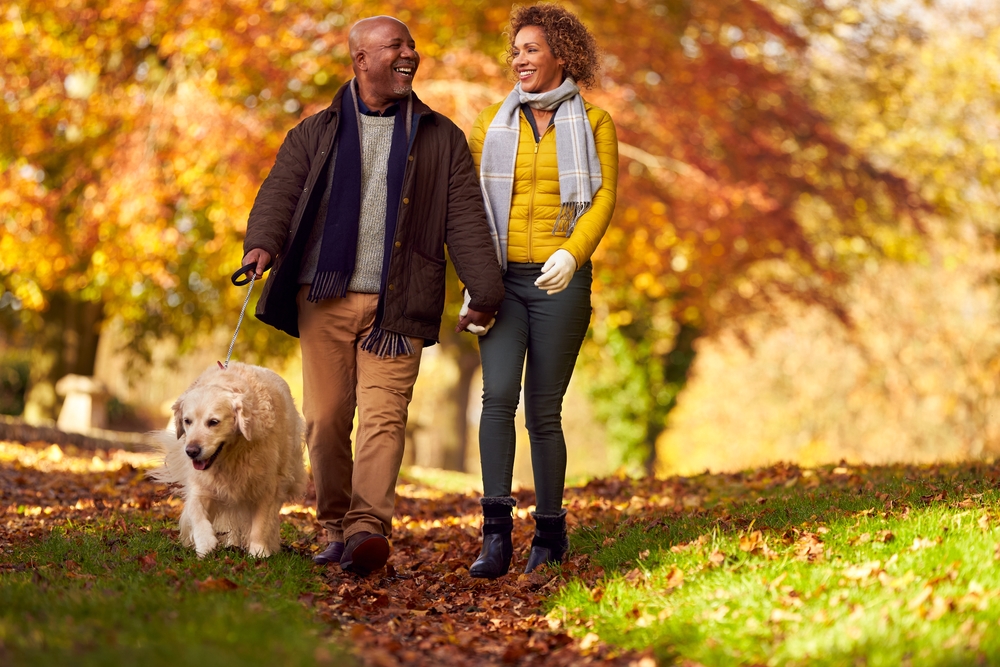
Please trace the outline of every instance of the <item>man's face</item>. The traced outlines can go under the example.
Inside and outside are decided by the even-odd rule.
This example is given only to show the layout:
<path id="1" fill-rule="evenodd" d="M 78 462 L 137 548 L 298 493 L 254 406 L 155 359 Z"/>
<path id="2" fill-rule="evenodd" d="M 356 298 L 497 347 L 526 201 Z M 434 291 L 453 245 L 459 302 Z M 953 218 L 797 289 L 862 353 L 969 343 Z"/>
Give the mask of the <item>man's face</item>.
<path id="1" fill-rule="evenodd" d="M 364 65 L 359 73 L 359 83 L 368 90 L 371 95 L 388 100 L 400 99 L 409 95 L 412 89 L 412 82 L 419 63 L 419 55 L 415 49 L 415 43 L 406 26 L 396 21 L 387 19 L 379 22 L 366 34 L 360 56 Z"/>

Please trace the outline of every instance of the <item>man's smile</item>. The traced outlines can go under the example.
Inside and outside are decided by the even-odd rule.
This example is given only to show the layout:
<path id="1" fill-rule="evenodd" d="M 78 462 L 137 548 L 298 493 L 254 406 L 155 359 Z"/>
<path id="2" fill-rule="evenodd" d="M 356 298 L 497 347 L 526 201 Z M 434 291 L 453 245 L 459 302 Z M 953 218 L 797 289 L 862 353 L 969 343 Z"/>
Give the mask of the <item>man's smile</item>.
<path id="1" fill-rule="evenodd" d="M 416 69 L 416 65 L 408 63 L 404 64 L 400 63 L 392 68 L 394 72 L 405 77 L 412 78 L 414 74 Z"/>

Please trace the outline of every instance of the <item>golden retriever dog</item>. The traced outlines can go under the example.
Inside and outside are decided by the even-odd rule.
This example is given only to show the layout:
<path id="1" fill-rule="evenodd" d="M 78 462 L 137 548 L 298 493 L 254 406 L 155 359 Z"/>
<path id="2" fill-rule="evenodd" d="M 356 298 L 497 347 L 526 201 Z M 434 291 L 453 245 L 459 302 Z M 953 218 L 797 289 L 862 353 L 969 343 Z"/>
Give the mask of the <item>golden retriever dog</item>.
<path id="1" fill-rule="evenodd" d="M 242 548 L 255 557 L 268 557 L 280 549 L 280 510 L 283 503 L 299 496 L 304 490 L 306 475 L 303 462 L 304 421 L 297 410 L 287 383 L 275 373 L 264 368 L 235 362 L 226 369 L 215 365 L 201 374 L 173 404 L 175 434 L 166 429 L 155 436 L 156 448 L 164 455 L 164 464 L 148 474 L 156 481 L 179 485 L 185 501 L 180 520 L 180 539 L 185 546 L 194 547 L 198 556 L 203 558 L 220 544 Z"/>

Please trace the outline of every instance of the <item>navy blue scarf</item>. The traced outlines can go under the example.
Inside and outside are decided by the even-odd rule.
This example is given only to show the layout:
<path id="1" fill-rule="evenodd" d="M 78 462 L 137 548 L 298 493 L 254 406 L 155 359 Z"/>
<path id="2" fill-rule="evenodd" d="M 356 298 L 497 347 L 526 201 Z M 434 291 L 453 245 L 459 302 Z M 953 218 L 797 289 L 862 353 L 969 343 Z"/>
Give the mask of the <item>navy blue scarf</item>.
<path id="1" fill-rule="evenodd" d="M 355 270 L 360 217 L 362 166 L 361 131 L 353 80 L 342 97 L 340 118 L 337 133 L 337 153 L 334 168 L 334 175 L 324 228 L 317 270 L 307 298 L 311 302 L 346 296 L 350 280 Z M 400 100 L 396 114 L 388 163 L 384 245 L 379 302 L 373 330 L 361 344 L 362 349 L 383 356 L 395 356 L 414 352 L 407 336 L 381 329 L 389 266 L 409 148 L 408 130 L 411 98 Z"/>

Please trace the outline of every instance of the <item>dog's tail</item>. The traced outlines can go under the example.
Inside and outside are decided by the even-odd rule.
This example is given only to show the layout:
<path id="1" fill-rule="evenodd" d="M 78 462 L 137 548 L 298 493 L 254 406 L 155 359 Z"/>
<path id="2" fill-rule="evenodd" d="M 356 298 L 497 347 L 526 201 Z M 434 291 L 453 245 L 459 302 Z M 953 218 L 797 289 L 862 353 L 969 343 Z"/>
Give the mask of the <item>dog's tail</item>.
<path id="1" fill-rule="evenodd" d="M 180 485 L 183 489 L 190 463 L 183 450 L 182 441 L 178 439 L 172 431 L 164 430 L 155 432 L 150 434 L 151 451 L 162 456 L 162 463 L 159 467 L 150 470 L 145 474 L 151 479 L 159 483 Z"/>

